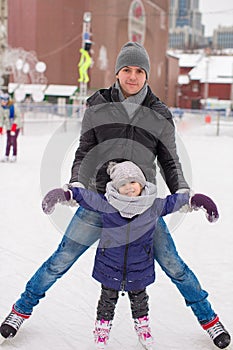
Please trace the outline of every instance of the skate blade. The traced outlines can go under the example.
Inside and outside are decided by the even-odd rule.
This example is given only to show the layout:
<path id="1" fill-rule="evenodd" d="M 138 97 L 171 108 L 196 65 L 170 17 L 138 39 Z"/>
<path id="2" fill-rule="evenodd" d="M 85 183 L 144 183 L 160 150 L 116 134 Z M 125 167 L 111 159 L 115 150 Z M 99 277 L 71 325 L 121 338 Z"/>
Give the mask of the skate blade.
<path id="1" fill-rule="evenodd" d="M 148 345 L 145 345 L 141 343 L 142 346 L 144 350 L 153 350 L 152 344 Z"/>
<path id="2" fill-rule="evenodd" d="M 7 339 L 0 334 L 0 345 Z"/>
<path id="3" fill-rule="evenodd" d="M 233 348 L 232 344 L 229 344 L 228 346 L 223 349 L 224 350 L 233 350 Z M 213 344 L 212 349 L 215 350 L 220 349 L 220 348 Z"/>

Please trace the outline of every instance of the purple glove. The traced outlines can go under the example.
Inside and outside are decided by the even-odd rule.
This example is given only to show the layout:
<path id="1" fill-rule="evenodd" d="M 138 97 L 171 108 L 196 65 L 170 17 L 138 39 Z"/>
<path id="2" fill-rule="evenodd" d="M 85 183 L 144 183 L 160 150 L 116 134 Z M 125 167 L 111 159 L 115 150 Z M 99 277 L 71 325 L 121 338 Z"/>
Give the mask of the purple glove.
<path id="1" fill-rule="evenodd" d="M 67 202 L 71 199 L 71 192 L 69 191 L 64 191 L 63 189 L 59 188 L 58 188 L 50 191 L 46 194 L 42 202 L 42 208 L 45 214 L 51 214 L 54 210 L 57 203 L 65 204 Z"/>
<path id="2" fill-rule="evenodd" d="M 203 208 L 206 213 L 206 216 L 209 222 L 214 222 L 218 220 L 219 216 L 217 208 L 215 204 L 211 198 L 202 194 L 194 194 L 196 195 L 192 196 L 190 202 L 192 209 L 197 210 L 201 208 L 202 210 Z"/>

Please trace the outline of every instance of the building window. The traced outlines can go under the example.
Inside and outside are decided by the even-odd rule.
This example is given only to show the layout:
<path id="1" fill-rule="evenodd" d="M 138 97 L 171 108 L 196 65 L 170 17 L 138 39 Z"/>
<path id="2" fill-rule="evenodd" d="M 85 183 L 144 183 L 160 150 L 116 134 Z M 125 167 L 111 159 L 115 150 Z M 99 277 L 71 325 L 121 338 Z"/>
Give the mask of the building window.
<path id="1" fill-rule="evenodd" d="M 129 10 L 128 17 L 128 37 L 130 41 L 137 42 L 143 45 L 144 44 L 146 27 L 146 19 L 144 6 L 141 0 L 133 0 L 131 3 Z"/>
<path id="2" fill-rule="evenodd" d="M 198 87 L 198 83 L 194 83 L 192 86 L 192 92 L 198 92 L 199 91 Z"/>

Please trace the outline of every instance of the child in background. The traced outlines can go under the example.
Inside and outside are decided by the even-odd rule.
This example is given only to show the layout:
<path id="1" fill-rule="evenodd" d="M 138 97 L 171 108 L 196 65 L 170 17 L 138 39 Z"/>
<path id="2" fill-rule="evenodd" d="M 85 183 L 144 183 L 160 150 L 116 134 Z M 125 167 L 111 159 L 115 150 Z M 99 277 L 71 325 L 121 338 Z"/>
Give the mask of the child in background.
<path id="1" fill-rule="evenodd" d="M 7 139 L 6 146 L 5 157 L 1 160 L 4 162 L 12 161 L 10 162 L 16 162 L 17 158 L 17 138 L 20 131 L 21 123 L 21 117 L 20 113 L 18 109 L 10 99 L 9 93 L 1 93 L 0 98 L 1 103 L 0 112 L 0 134 L 4 133 L 3 132 L 3 128 L 5 127 L 7 135 Z M 12 146 L 12 156 L 10 159 L 10 152 Z"/>
<path id="2" fill-rule="evenodd" d="M 108 167 L 108 172 L 112 181 L 107 184 L 105 196 L 82 188 L 71 188 L 67 191 L 60 189 L 55 189 L 49 192 L 43 200 L 42 205 L 43 210 L 47 215 L 53 212 L 56 203 L 66 204 L 74 200 L 85 208 L 100 213 L 102 220 L 102 232 L 96 254 L 93 272 L 93 277 L 101 283 L 101 293 L 97 308 L 97 317 L 95 323 L 94 337 L 97 349 L 105 349 L 108 342 L 116 305 L 118 300 L 119 292 L 127 292 L 130 302 L 134 327 L 140 342 L 146 349 L 150 349 L 154 342 L 151 332 L 148 315 L 149 309 L 146 287 L 155 281 L 155 275 L 153 253 L 153 234 L 158 218 L 179 210 L 183 205 L 190 205 L 191 209 L 205 208 L 208 220 L 212 222 L 218 219 L 218 213 L 215 203 L 208 197 L 198 193 L 191 197 L 188 193 L 168 195 L 165 199 L 157 198 L 156 185 L 146 181 L 144 174 L 137 165 L 129 161 L 120 163 L 111 162 Z"/>

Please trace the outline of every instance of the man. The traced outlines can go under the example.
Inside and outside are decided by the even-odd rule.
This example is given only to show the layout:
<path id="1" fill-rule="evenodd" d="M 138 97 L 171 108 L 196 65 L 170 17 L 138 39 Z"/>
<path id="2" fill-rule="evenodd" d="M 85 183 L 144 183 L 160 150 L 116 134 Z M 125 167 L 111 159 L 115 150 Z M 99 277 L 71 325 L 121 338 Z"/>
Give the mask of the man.
<path id="1" fill-rule="evenodd" d="M 85 187 L 104 194 L 106 183 L 110 180 L 106 171 L 110 160 L 121 162 L 125 160 L 130 160 L 138 165 L 143 171 L 147 180 L 154 183 L 156 174 L 155 159 L 160 164 L 166 184 L 172 193 L 189 191 L 189 187 L 185 180 L 176 150 L 174 125 L 170 111 L 152 92 L 147 83 L 149 77 L 150 63 L 146 49 L 137 43 L 128 42 L 123 46 L 117 58 L 115 67 L 116 81 L 114 85 L 108 89 L 101 89 L 88 99 L 88 106 L 83 119 L 79 145 L 75 155 L 69 187 Z M 25 319 L 29 318 L 34 308 L 45 295 L 45 293 L 99 237 L 101 230 L 101 221 L 99 215 L 80 206 L 70 223 L 60 244 L 54 253 L 37 271 L 28 282 L 24 291 L 14 305 L 11 312 L 1 326 L 0 331 L 4 338 L 14 336 Z M 154 257 L 164 271 L 176 286 L 184 298 L 187 306 L 190 306 L 202 328 L 207 331 L 216 346 L 222 349 L 227 347 L 230 342 L 230 336 L 223 326 L 207 299 L 208 294 L 202 287 L 194 274 L 179 256 L 172 238 L 164 221 L 160 217 L 154 235 Z"/>

